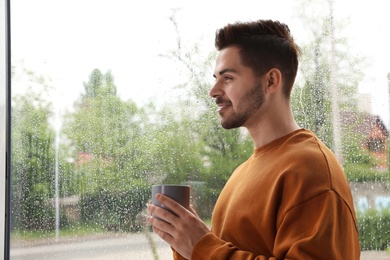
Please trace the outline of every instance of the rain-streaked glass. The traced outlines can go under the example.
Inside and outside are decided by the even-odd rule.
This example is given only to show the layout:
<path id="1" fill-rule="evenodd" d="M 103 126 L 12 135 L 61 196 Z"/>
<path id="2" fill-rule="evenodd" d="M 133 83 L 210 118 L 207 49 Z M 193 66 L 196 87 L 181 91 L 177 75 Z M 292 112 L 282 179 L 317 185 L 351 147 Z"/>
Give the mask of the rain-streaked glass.
<path id="1" fill-rule="evenodd" d="M 202 218 L 209 224 L 215 200 L 233 170 L 253 153 L 253 144 L 244 129 L 224 131 L 220 126 L 215 104 L 207 94 L 213 82 L 212 77 L 215 57 L 214 40 L 215 29 L 232 22 L 269 18 L 287 23 L 302 51 L 299 73 L 292 95 L 292 105 L 298 124 L 315 132 L 335 153 L 342 164 L 350 184 L 357 213 L 363 259 L 387 259 L 390 255 L 390 212 L 388 128 L 389 117 L 390 36 L 387 32 L 390 20 L 383 1 L 375 0 L 369 2 L 341 1 L 276 0 L 271 2 L 253 1 L 188 1 L 28 0 L 11 0 L 12 64 L 12 105 L 11 118 L 12 172 L 11 259 L 171 259 L 171 249 L 145 224 L 146 204 L 151 198 L 151 186 L 158 183 L 187 184 L 192 186 L 192 202 Z"/>

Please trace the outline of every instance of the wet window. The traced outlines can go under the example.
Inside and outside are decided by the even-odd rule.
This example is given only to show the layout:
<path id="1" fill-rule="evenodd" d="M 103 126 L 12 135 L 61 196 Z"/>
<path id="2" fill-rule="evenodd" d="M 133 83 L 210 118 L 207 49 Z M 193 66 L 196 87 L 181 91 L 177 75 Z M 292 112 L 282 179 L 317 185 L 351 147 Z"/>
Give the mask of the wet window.
<path id="1" fill-rule="evenodd" d="M 342 164 L 351 187 L 356 210 L 363 259 L 385 259 L 390 257 L 390 238 L 389 139 L 390 37 L 387 33 L 390 19 L 382 1 L 333 1 L 279 0 L 271 2 L 250 1 L 228 4 L 224 1 L 199 2 L 195 1 L 11 0 L 11 62 L 12 66 L 11 91 L 11 194 L 10 259 L 171 259 L 171 248 L 145 225 L 146 204 L 151 198 L 151 185 L 160 183 L 187 184 L 192 187 L 192 201 L 202 218 L 209 224 L 216 199 L 233 170 L 253 153 L 253 143 L 244 129 L 222 130 L 214 101 L 209 97 L 216 54 L 214 47 L 215 30 L 228 23 L 269 18 L 287 23 L 303 53 L 291 103 L 299 125 L 316 133 L 335 153 Z"/>

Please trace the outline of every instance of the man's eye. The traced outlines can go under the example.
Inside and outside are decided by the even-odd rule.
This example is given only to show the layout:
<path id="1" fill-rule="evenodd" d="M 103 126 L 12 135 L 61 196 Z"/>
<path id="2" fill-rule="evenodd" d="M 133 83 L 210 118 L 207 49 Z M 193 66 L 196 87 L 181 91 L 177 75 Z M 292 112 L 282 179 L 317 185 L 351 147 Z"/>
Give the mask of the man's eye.
<path id="1" fill-rule="evenodd" d="M 225 76 L 224 78 L 226 80 L 224 81 L 228 80 L 232 80 L 232 77 Z"/>

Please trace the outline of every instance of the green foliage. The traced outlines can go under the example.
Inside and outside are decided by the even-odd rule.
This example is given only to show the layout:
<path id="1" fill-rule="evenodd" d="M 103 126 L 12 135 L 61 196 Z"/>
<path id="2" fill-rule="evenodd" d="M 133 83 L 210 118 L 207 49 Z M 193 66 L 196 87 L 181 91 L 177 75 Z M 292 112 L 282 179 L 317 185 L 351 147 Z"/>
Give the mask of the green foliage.
<path id="1" fill-rule="evenodd" d="M 54 229 L 55 225 L 54 214 L 54 208 L 47 203 L 48 194 L 47 185 L 44 183 L 40 183 L 34 184 L 30 187 L 29 186 L 28 196 L 26 196 L 24 200 L 21 201 L 22 207 L 21 214 L 21 225 L 24 229 L 33 230 L 50 230 Z M 27 214 L 27 217 L 22 214 Z"/>
<path id="2" fill-rule="evenodd" d="M 190 182 L 185 184 L 191 185 L 191 203 L 195 208 L 197 213 L 203 221 L 204 220 L 211 219 L 214 206 L 217 200 L 220 193 L 220 189 L 218 189 L 204 181 L 199 182 Z"/>
<path id="3" fill-rule="evenodd" d="M 90 81 L 84 84 L 85 88 L 85 93 L 75 107 L 75 111 L 67 115 L 65 120 L 66 122 L 63 131 L 69 141 L 74 152 L 73 157 L 75 161 L 74 175 L 77 180 L 75 184 L 82 188 L 78 190 L 81 194 L 87 192 L 93 192 L 103 188 L 111 190 L 126 188 L 133 178 L 140 178 L 141 169 L 137 158 L 142 152 L 143 148 L 141 144 L 142 130 L 140 126 L 142 125 L 142 115 L 134 102 L 128 101 L 122 101 L 116 94 L 116 90 L 111 73 L 106 73 L 104 76 L 100 71 L 95 69 L 91 74 Z"/>
<path id="4" fill-rule="evenodd" d="M 210 118 L 203 120 L 209 124 L 198 130 L 202 137 L 205 144 L 204 148 L 202 152 L 208 163 L 208 166 L 203 177 L 203 180 L 210 184 L 210 188 L 213 187 L 212 193 L 219 193 L 234 170 L 235 168 L 248 159 L 253 152 L 254 148 L 253 142 L 247 134 L 242 132 L 240 129 L 226 130 L 221 127 L 218 119 L 213 116 L 212 118 L 210 114 L 204 114 L 202 118 Z"/>
<path id="5" fill-rule="evenodd" d="M 54 146 L 55 134 L 53 129 L 49 126 L 48 122 L 50 115 L 50 105 L 45 102 L 40 93 L 35 93 L 31 91 L 22 96 L 18 96 L 14 97 L 12 107 L 12 178 L 12 195 L 13 228 L 34 229 L 42 230 L 54 227 L 53 217 L 54 218 L 53 210 L 47 203 L 47 198 L 53 197 L 54 191 L 54 167 L 55 155 Z"/>
<path id="6" fill-rule="evenodd" d="M 363 213 L 357 212 L 357 217 L 359 237 L 361 250 L 384 250 L 390 246 L 390 210 L 382 210 L 380 213 L 376 210 L 369 210 Z"/>
<path id="7" fill-rule="evenodd" d="M 185 181 L 194 180 L 198 180 L 203 167 L 202 159 L 199 151 L 200 147 L 199 139 L 192 127 L 192 116 L 185 110 L 176 111 L 168 107 L 164 107 L 156 116 L 161 120 L 146 132 L 145 140 L 153 140 L 145 148 L 148 152 L 148 170 L 154 177 L 156 182 L 161 182 L 173 184 L 178 184 Z"/>
<path id="8" fill-rule="evenodd" d="M 84 93 L 83 98 L 95 98 L 101 96 L 115 96 L 116 94 L 116 87 L 113 82 L 113 77 L 111 73 L 112 72 L 107 72 L 104 76 L 99 69 L 94 69 L 90 75 L 88 83 L 84 83 L 85 95 Z"/>
<path id="9" fill-rule="evenodd" d="M 137 220 L 137 216 L 141 211 L 145 209 L 146 202 L 150 199 L 150 186 L 145 183 L 134 183 L 129 189 L 122 191 L 108 191 L 102 189 L 96 192 L 90 193 L 86 193 L 81 197 L 80 208 L 82 221 L 87 224 L 97 225 L 111 231 L 138 231 L 143 229 L 144 225 Z"/>
<path id="10" fill-rule="evenodd" d="M 345 165 L 344 166 L 344 170 L 347 176 L 348 180 L 348 181 L 353 182 L 387 182 L 390 180 L 388 171 L 383 171 L 373 170 L 371 166 L 370 165 L 358 164 L 347 164 Z"/>
<path id="11" fill-rule="evenodd" d="M 346 152 L 344 157 L 345 163 L 346 164 L 355 164 L 363 165 L 376 166 L 377 164 L 376 160 L 371 156 L 369 152 L 360 145 L 356 143 L 346 143 Z"/>

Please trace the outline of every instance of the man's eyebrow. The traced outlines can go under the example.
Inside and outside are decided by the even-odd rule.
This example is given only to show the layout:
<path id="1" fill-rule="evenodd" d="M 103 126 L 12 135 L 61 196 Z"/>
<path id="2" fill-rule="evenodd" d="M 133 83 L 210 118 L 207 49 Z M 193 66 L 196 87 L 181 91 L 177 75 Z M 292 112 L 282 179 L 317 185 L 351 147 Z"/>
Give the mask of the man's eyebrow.
<path id="1" fill-rule="evenodd" d="M 222 70 L 217 74 L 222 75 L 227 72 L 230 72 L 237 73 L 237 71 L 235 69 L 227 68 Z M 214 74 L 213 73 L 213 77 L 216 78 L 216 75 Z"/>

